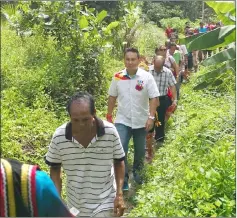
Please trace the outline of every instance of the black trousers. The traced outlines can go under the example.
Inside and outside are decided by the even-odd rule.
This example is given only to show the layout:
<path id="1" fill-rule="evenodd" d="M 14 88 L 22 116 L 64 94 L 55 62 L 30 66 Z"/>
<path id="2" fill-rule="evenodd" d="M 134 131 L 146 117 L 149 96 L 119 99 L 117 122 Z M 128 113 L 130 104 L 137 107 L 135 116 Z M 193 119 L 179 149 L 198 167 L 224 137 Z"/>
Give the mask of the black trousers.
<path id="1" fill-rule="evenodd" d="M 160 104 L 158 108 L 157 106 L 158 118 L 159 122 L 161 122 L 161 125 L 157 127 L 156 125 L 155 127 L 155 139 L 159 141 L 163 141 L 164 140 L 165 132 L 165 114 L 168 107 L 172 104 L 171 99 L 167 96 L 160 96 L 159 98 Z"/>

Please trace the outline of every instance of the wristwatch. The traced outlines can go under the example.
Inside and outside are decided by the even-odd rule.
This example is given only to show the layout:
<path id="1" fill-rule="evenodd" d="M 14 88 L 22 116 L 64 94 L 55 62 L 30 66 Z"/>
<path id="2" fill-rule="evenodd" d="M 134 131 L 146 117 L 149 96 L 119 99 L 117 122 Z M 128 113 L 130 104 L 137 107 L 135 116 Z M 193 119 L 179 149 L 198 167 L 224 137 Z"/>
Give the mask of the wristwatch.
<path id="1" fill-rule="evenodd" d="M 154 120 L 156 118 L 154 116 L 150 116 L 147 118 Z"/>

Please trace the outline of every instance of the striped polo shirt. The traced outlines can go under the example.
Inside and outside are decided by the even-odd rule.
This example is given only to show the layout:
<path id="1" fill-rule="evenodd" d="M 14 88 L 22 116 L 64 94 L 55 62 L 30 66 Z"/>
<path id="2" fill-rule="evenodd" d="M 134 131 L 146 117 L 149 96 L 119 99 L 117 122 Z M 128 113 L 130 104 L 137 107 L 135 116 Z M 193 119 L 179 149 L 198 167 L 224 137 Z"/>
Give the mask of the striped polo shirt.
<path id="1" fill-rule="evenodd" d="M 124 160 L 125 154 L 117 131 L 114 125 L 106 121 L 103 121 L 97 117 L 95 118 L 97 125 L 97 133 L 96 135 L 89 144 L 87 148 L 84 147 L 72 137 L 72 126 L 70 122 L 64 124 L 56 129 L 50 144 L 49 149 L 46 155 L 46 163 L 51 166 L 62 165 L 64 171 L 67 176 L 67 182 L 66 186 L 67 196 L 67 202 L 70 210 L 73 207 L 80 211 L 79 212 L 78 216 L 93 216 L 102 211 L 109 210 L 114 208 L 114 204 L 113 204 L 116 193 L 116 185 L 113 164 L 113 160 Z"/>

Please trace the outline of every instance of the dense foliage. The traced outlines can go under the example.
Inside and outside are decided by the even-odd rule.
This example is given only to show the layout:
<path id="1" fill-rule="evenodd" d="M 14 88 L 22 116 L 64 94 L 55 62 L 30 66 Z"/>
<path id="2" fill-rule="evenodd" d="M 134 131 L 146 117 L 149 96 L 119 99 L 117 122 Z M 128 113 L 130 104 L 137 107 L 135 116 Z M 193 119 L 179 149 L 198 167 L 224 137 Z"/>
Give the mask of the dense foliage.
<path id="1" fill-rule="evenodd" d="M 204 22 L 209 22 L 215 20 L 215 15 L 213 9 L 209 7 L 206 3 L 204 3 L 201 1 L 190 1 L 189 0 L 188 5 L 186 1 L 161 1 L 155 2 L 149 1 L 145 1 L 142 8 L 144 14 L 147 19 L 154 22 L 160 26 L 161 24 L 160 20 L 162 19 L 166 19 L 174 17 L 178 17 L 182 19 L 187 19 L 193 22 L 198 19 L 203 19 Z"/>
<path id="2" fill-rule="evenodd" d="M 133 2 L 121 2 L 107 4 L 103 2 L 85 2 L 81 4 L 77 1 L 63 2 L 24 2 L 9 4 L 4 4 L 1 12 L 3 24 L 1 28 L 1 94 L 2 98 L 1 111 L 2 125 L 1 156 L 13 158 L 26 162 L 40 165 L 41 169 L 48 170 L 43 159 L 52 135 L 56 128 L 68 119 L 65 109 L 65 105 L 69 96 L 77 90 L 87 90 L 95 96 L 98 116 L 105 117 L 107 100 L 107 93 L 112 74 L 123 68 L 123 49 L 128 46 L 137 46 L 141 53 L 149 57 L 153 56 L 155 47 L 164 43 L 165 39 L 164 31 L 148 21 L 144 10 L 150 11 L 151 17 L 155 14 L 158 7 L 151 8 L 148 3 Z M 167 140 L 162 148 L 158 150 L 154 162 L 146 169 L 147 182 L 140 190 L 136 196 L 136 207 L 131 211 L 130 216 L 235 216 L 235 210 L 235 81 L 235 71 L 233 65 L 235 47 L 231 47 L 214 59 L 207 59 L 203 64 L 202 71 L 193 77 L 190 83 L 182 87 L 182 94 L 178 109 L 173 117 L 169 121 L 167 128 Z M 176 17 L 172 18 L 166 14 L 160 22 L 163 29 L 169 22 L 181 30 L 187 18 L 194 21 L 200 14 L 200 1 L 189 3 L 199 9 L 191 16 L 184 15 L 192 12 L 188 5 L 178 3 L 171 11 Z M 230 40 L 235 29 L 228 27 L 230 35 L 226 35 L 228 31 L 216 34 L 215 40 Z M 222 6 L 222 15 L 217 16 L 232 19 L 233 11 L 225 17 L 227 8 Z M 119 9 L 118 13 L 114 10 L 107 10 L 112 5 Z M 157 3 L 162 5 L 165 14 L 166 7 L 163 3 Z M 168 2 L 167 6 L 172 7 L 173 2 Z M 214 41 L 213 38 L 204 42 Z M 220 10 L 215 6 L 215 11 Z"/>
<path id="3" fill-rule="evenodd" d="M 192 79 L 192 83 L 186 86 L 182 87 L 182 94 L 178 109 L 175 115 L 169 122 L 167 136 L 167 140 L 162 148 L 158 150 L 154 161 L 152 165 L 147 167 L 147 183 L 138 192 L 136 199 L 137 204 L 135 208 L 129 215 L 135 217 L 143 216 L 156 217 L 178 216 L 187 217 L 192 217 L 196 216 L 200 217 L 219 216 L 229 217 L 235 216 L 235 120 L 235 103 L 234 93 L 235 83 L 233 74 L 222 89 L 206 91 L 194 91 L 193 88 L 199 82 L 196 76 Z M 205 67 L 201 73 L 205 73 Z"/>

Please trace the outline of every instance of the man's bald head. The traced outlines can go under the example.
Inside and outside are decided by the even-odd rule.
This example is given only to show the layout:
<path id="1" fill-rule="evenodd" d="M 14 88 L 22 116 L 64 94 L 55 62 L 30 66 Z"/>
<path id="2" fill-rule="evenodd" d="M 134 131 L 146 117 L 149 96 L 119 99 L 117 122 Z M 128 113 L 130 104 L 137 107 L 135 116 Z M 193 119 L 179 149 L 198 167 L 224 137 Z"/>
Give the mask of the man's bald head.
<path id="1" fill-rule="evenodd" d="M 157 55 L 154 57 L 154 68 L 156 72 L 161 72 L 162 69 L 165 62 L 165 58 L 163 56 Z"/>

